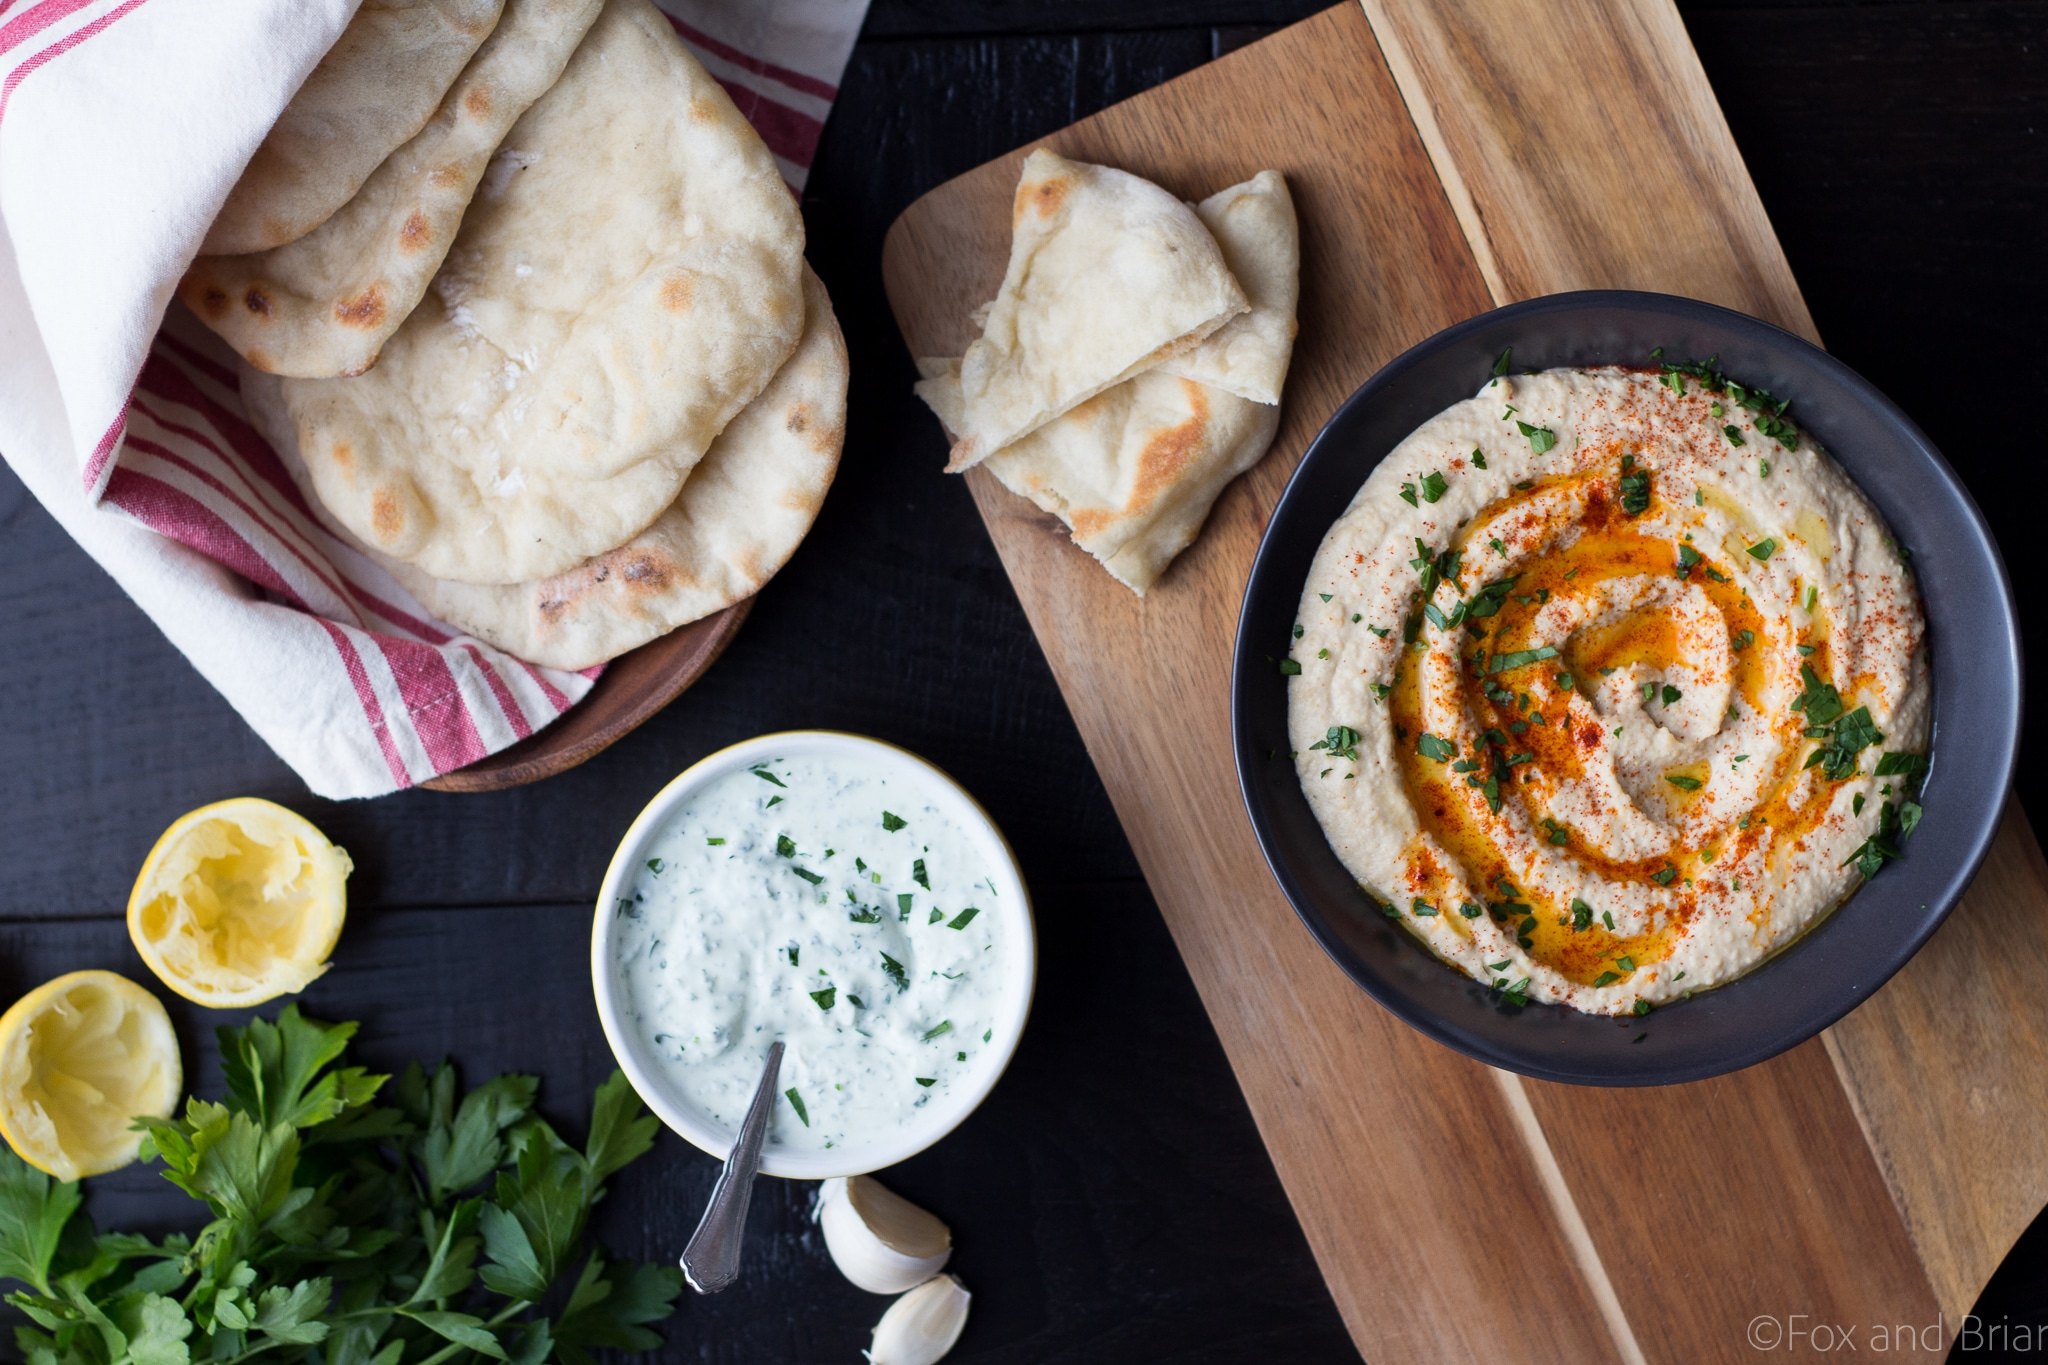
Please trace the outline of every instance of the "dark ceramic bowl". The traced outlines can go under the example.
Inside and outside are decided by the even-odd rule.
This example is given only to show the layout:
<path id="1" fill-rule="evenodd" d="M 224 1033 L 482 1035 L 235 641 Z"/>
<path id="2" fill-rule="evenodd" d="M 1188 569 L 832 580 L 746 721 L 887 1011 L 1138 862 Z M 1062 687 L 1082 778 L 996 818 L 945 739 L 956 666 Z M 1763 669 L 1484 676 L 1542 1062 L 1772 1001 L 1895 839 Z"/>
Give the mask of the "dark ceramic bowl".
<path id="1" fill-rule="evenodd" d="M 1975 503 L 1922 431 L 1868 382 L 1812 344 L 1759 320 L 1697 301 L 1639 292 L 1590 291 L 1532 299 L 1458 324 L 1410 349 L 1368 380 L 1338 410 L 1312 444 L 1274 512 L 1250 576 L 1235 647 L 1232 705 L 1236 762 L 1247 810 L 1273 874 L 1314 937 L 1357 984 L 1416 1029 L 1481 1061 L 1542 1079 L 1607 1086 L 1691 1081 L 1752 1065 L 1811 1037 L 1869 997 L 1928 939 L 1962 894 L 1992 841 L 2013 772 L 2020 714 L 2022 657 L 2006 569 Z M 1511 345 L 1515 369 L 1649 363 L 1653 347 L 1678 360 L 1716 355 L 1729 375 L 1793 400 L 1792 416 L 1826 448 L 1874 502 L 1910 552 L 1928 621 L 1935 715 L 1922 821 L 1897 860 L 1787 950 L 1734 982 L 1634 1020 L 1591 1016 L 1556 1006 L 1507 1007 L 1480 985 L 1440 963 L 1407 931 L 1379 914 L 1330 848 L 1287 761 L 1286 682 L 1273 661 L 1284 654 L 1312 558 L 1330 527 L 1383 456 L 1428 418 L 1479 390 L 1499 353 Z"/>

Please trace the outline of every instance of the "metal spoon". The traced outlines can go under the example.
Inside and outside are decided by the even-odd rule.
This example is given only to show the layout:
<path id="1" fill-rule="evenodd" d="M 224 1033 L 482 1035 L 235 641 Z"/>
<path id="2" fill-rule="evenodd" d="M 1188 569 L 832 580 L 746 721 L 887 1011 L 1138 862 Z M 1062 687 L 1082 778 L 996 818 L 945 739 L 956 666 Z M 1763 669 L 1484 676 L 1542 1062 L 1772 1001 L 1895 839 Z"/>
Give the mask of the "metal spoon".
<path id="1" fill-rule="evenodd" d="M 775 1097 L 775 1085 L 785 1045 L 777 1040 L 769 1049 L 766 1064 L 734 1145 L 721 1170 L 705 1212 L 679 1261 L 689 1285 L 699 1294 L 719 1293 L 738 1279 L 740 1251 L 751 1193 Z"/>

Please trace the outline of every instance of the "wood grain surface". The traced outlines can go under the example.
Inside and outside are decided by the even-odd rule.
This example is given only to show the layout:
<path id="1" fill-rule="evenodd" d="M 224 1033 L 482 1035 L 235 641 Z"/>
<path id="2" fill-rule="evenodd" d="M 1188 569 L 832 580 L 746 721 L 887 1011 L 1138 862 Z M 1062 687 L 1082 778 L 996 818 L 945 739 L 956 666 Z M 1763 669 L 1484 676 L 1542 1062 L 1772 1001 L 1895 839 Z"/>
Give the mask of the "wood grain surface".
<path id="1" fill-rule="evenodd" d="M 2042 1200 L 2048 1087 L 2040 1003 L 2024 998 L 2048 939 L 2048 886 L 2023 823 L 2008 824 L 1981 889 L 1909 972 L 1841 1030 L 1764 1066 L 1699 1086 L 1604 1094 L 1501 1077 L 1420 1040 L 1370 1005 L 1317 953 L 1268 878 L 1237 804 L 1228 748 L 1227 665 L 1238 598 L 1263 519 L 1310 435 L 1354 384 L 1407 344 L 1492 304 L 1559 289 L 1618 284 L 1701 296 L 1813 333 L 1803 302 L 1676 16 L 1663 3 L 1373 0 L 1337 9 L 1043 141 L 1069 156 L 1127 167 L 1192 198 L 1270 165 L 1287 173 L 1305 226 L 1302 334 L 1276 452 L 1223 498 L 1202 539 L 1142 604 L 1100 574 L 1057 524 L 980 474 L 968 482 L 1221 1037 L 1354 1339 L 1372 1361 L 1474 1359 L 1542 1340 L 1544 1358 L 1714 1360 L 1748 1355 L 1747 1322 L 1766 1312 L 1848 1324 L 1956 1321 Z M 955 354 L 972 334 L 963 312 L 1000 280 L 1020 151 L 934 190 L 901 217 L 884 250 L 884 278 L 913 354 Z M 1497 1260 L 1503 1213 L 1519 1235 L 1509 1260 L 1548 1268 L 1538 1299 Z M 1959 1016 L 1944 958 L 1998 979 Z M 1973 953 L 1980 932 L 2024 942 L 2009 958 Z M 1927 1336 L 1892 1354 L 1930 1359 L 1947 1343 Z"/>

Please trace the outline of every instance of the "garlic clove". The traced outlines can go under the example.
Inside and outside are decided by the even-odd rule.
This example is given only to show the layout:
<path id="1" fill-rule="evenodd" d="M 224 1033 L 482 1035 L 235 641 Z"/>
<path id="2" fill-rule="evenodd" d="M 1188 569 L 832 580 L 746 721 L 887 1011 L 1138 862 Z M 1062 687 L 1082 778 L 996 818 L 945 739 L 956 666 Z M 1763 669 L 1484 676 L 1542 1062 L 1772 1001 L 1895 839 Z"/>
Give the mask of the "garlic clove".
<path id="1" fill-rule="evenodd" d="M 896 1299 L 877 1323 L 867 1355 L 871 1365 L 934 1365 L 951 1350 L 964 1329 L 971 1296 L 957 1277 L 949 1274 L 933 1277 Z"/>
<path id="2" fill-rule="evenodd" d="M 828 1251 L 847 1280 L 871 1293 L 898 1294 L 924 1283 L 942 1270 L 951 1255 L 950 1229 L 939 1219 L 865 1175 L 825 1181 L 820 1193 L 817 1217 Z"/>

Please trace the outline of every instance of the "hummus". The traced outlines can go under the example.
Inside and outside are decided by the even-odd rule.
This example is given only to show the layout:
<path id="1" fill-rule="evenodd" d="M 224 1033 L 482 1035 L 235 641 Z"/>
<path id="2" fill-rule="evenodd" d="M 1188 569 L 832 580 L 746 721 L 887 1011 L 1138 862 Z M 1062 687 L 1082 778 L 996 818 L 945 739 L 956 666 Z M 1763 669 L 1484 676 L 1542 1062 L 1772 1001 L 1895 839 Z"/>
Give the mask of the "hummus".
<path id="1" fill-rule="evenodd" d="M 1416 430 L 1384 459 L 1323 541 L 1303 594 L 1290 660 L 1290 738 L 1301 784 L 1333 848 L 1370 896 L 1443 959 L 1513 1003 L 1537 999 L 1600 1014 L 1631 1014 L 1738 977 L 1816 923 L 1884 862 L 1916 822 L 1930 707 L 1923 620 L 1903 554 L 1870 502 L 1768 395 L 1729 381 L 1708 364 L 1556 371 L 1497 378 Z"/>

